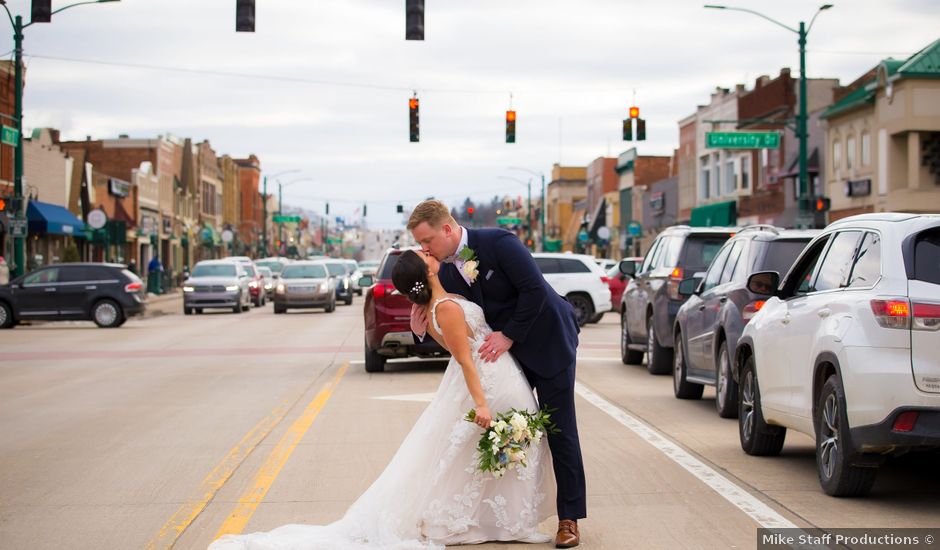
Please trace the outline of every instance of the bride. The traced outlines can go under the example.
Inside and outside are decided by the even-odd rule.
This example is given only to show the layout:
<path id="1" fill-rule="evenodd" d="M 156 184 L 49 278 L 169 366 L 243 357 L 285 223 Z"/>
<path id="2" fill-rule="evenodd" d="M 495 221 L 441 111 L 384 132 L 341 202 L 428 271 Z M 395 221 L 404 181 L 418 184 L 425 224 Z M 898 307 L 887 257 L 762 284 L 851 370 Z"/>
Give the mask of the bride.
<path id="1" fill-rule="evenodd" d="M 553 537 L 537 532 L 538 523 L 554 514 L 555 489 L 550 455 L 545 437 L 527 451 L 527 467 L 509 471 L 500 479 L 477 470 L 478 457 L 476 448 L 483 429 L 495 415 L 513 408 L 537 412 L 538 404 L 518 364 L 508 352 L 494 362 L 483 362 L 476 351 L 491 331 L 479 306 L 461 297 L 447 294 L 436 276 L 441 264 L 432 256 L 408 250 L 401 254 L 393 271 L 393 284 L 414 303 L 427 308 L 430 334 L 453 354 L 437 392 L 379 478 L 350 507 L 342 519 L 326 526 L 286 525 L 267 532 L 223 536 L 211 544 L 209 550 L 314 549 L 439 549 L 442 545 L 473 544 L 491 541 L 550 542 Z M 471 408 L 476 410 L 475 424 L 462 419 Z"/>

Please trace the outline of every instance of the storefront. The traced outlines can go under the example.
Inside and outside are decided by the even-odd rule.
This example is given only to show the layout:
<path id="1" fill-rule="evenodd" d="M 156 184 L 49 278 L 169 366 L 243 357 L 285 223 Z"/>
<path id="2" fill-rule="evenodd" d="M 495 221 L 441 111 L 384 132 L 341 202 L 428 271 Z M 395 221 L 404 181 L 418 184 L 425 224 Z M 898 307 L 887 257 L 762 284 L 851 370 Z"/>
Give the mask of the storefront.
<path id="1" fill-rule="evenodd" d="M 70 238 L 84 238 L 85 224 L 71 212 L 62 206 L 31 200 L 28 205 L 27 210 L 28 230 L 26 263 L 28 271 L 41 266 L 63 261 L 64 253 Z"/>
<path id="2" fill-rule="evenodd" d="M 713 226 L 724 227 L 731 227 L 736 225 L 737 219 L 736 201 L 732 200 L 699 206 L 692 209 L 691 214 L 690 226 L 697 227 L 709 227 Z"/>

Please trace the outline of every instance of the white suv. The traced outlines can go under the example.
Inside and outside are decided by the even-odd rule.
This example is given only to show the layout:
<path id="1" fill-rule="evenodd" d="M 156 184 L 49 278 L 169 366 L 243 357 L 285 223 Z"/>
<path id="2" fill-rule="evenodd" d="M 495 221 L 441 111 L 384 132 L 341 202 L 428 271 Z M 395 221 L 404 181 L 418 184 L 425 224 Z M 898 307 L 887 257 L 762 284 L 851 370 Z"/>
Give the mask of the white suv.
<path id="1" fill-rule="evenodd" d="M 815 437 L 817 471 L 823 490 L 831 496 L 866 495 L 885 456 L 940 446 L 940 216 L 887 213 L 854 216 L 832 223 L 808 245 L 780 285 L 775 272 L 756 273 L 747 280 L 751 291 L 776 292 L 746 326 L 735 355 L 735 377 L 739 384 L 739 434 L 743 450 L 750 455 L 774 455 L 782 449 L 787 427 Z"/>
<path id="2" fill-rule="evenodd" d="M 595 261 L 594 256 L 563 253 L 534 253 L 533 256 L 545 279 L 556 292 L 567 299 L 576 312 L 579 325 L 599 321 L 604 313 L 611 310 L 611 296 L 608 276 Z"/>

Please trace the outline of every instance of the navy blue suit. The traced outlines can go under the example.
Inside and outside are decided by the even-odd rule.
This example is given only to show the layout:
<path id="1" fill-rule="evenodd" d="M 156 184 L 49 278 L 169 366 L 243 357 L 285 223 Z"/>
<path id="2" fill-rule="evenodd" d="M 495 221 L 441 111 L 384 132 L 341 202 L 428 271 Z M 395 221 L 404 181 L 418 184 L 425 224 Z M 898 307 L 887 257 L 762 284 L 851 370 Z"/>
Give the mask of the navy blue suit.
<path id="1" fill-rule="evenodd" d="M 515 235 L 502 229 L 468 230 L 467 246 L 475 252 L 479 271 L 477 279 L 469 286 L 453 264 L 443 264 L 438 275 L 443 286 L 449 292 L 462 295 L 482 307 L 487 322 L 494 331 L 500 331 L 514 342 L 509 351 L 521 366 L 529 382 L 536 390 L 540 406 L 556 409 L 551 418 L 561 431 L 548 437 L 557 485 L 557 504 L 559 519 L 578 519 L 586 517 L 585 478 L 575 415 L 574 386 L 579 327 L 572 306 L 554 291 L 545 280 L 529 251 Z"/>

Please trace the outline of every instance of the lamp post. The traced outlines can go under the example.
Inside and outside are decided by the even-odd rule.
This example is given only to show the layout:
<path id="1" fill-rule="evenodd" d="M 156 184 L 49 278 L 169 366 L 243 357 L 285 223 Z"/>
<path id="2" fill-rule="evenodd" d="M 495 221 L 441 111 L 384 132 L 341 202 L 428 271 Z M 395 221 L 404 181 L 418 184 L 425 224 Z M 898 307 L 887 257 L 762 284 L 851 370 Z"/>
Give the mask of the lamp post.
<path id="1" fill-rule="evenodd" d="M 262 227 L 262 246 L 264 251 L 263 254 L 268 255 L 267 226 L 267 183 L 268 177 L 266 174 L 263 180 L 262 203 L 263 210 Z M 271 180 L 281 176 L 294 173 L 298 173 L 302 170 L 296 169 L 283 171 L 271 176 Z"/>
<path id="2" fill-rule="evenodd" d="M 283 215 L 282 196 L 283 187 L 288 187 L 296 183 L 305 182 L 312 182 L 312 178 L 301 178 L 299 179 L 293 180 L 285 184 L 281 184 L 281 182 L 277 180 L 278 186 L 278 215 Z M 283 222 L 278 224 L 278 240 L 283 244 Z"/>
<path id="3" fill-rule="evenodd" d="M 799 22 L 799 27 L 795 29 L 765 15 L 750 9 L 724 6 L 720 5 L 705 5 L 704 8 L 746 12 L 762 18 L 798 35 L 798 41 L 800 57 L 799 111 L 797 118 L 797 138 L 799 142 L 799 186 L 800 190 L 798 227 L 815 227 L 815 216 L 812 207 L 814 190 L 809 183 L 808 173 L 807 134 L 807 90 L 805 56 L 805 50 L 807 37 L 818 15 L 822 12 L 831 8 L 833 4 L 822 4 L 814 15 L 807 27 L 803 21 Z"/>
<path id="4" fill-rule="evenodd" d="M 515 178 L 507 176 L 498 176 L 498 179 L 513 181 L 526 186 L 528 190 L 528 201 L 526 210 L 527 224 L 527 240 L 532 242 L 532 214 L 531 191 L 531 178 L 527 181 L 525 181 Z"/>
<path id="5" fill-rule="evenodd" d="M 5 0 L 0 0 L 0 4 L 5 9 L 14 32 L 14 82 L 15 89 L 14 112 L 13 118 L 16 125 L 17 134 L 14 156 L 14 197 L 13 204 L 19 211 L 14 210 L 14 219 L 22 219 L 24 198 L 23 193 L 23 175 L 24 171 L 23 142 L 23 80 L 22 63 L 24 30 L 36 22 L 32 21 L 24 25 L 20 14 L 14 17 L 7 6 Z M 13 240 L 14 248 L 14 261 L 12 277 L 23 275 L 25 263 L 25 240 L 28 235 L 24 234 L 14 234 Z M 79 5 L 115 2 L 121 0 L 91 0 L 68 5 L 51 12 L 50 16 Z"/>
<path id="6" fill-rule="evenodd" d="M 546 232 L 545 219 L 547 206 L 546 199 L 546 191 L 545 176 L 543 172 L 537 172 L 521 167 L 515 167 L 509 166 L 509 170 L 517 170 L 526 172 L 534 176 L 539 176 L 541 180 L 541 195 L 540 222 L 540 251 L 545 252 L 545 247 Z"/>

